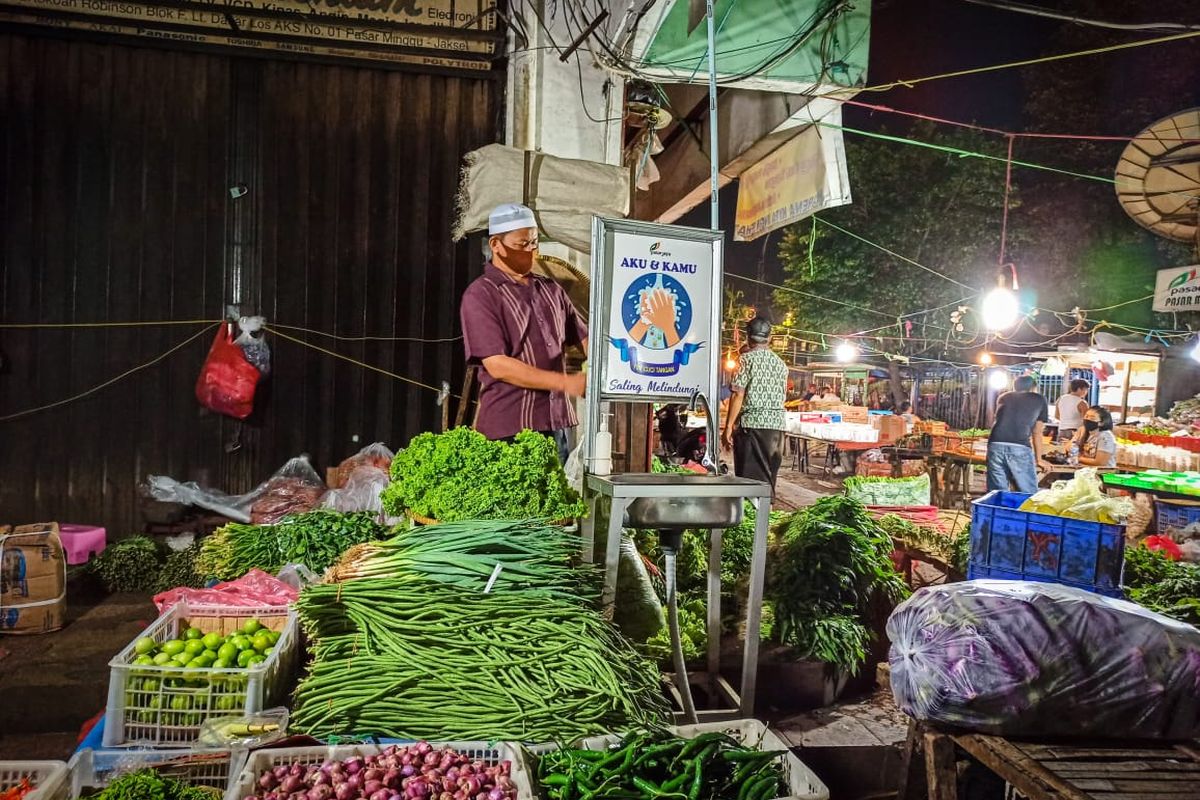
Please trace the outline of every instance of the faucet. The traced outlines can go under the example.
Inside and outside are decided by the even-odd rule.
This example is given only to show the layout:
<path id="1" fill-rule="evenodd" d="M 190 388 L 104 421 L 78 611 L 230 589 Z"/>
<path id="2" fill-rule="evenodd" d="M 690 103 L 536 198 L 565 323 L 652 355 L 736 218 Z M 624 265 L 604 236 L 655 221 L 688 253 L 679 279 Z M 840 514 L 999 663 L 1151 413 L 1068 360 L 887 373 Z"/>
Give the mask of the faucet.
<path id="1" fill-rule="evenodd" d="M 696 389 L 691 396 L 689 404 L 689 411 L 696 411 L 697 401 L 703 406 L 703 410 L 706 415 L 707 433 L 705 458 L 702 464 L 710 474 L 716 475 L 718 471 L 717 465 L 718 441 L 718 427 L 716 418 L 712 411 L 707 398 L 702 391 Z"/>

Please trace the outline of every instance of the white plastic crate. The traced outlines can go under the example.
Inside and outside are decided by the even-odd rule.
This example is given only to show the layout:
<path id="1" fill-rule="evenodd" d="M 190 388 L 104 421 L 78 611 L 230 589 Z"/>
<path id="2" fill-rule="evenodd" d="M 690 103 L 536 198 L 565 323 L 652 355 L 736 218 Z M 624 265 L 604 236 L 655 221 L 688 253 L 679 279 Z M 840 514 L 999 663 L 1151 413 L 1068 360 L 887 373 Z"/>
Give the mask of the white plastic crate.
<path id="1" fill-rule="evenodd" d="M 67 787 L 68 768 L 66 763 L 59 761 L 0 761 L 0 792 L 19 785 L 23 779 L 28 779 L 34 790 L 25 796 L 25 800 L 66 800 L 65 791 Z"/>
<path id="2" fill-rule="evenodd" d="M 240 800 L 255 795 L 258 790 L 257 782 L 262 773 L 276 766 L 298 764 L 303 766 L 320 764 L 328 760 L 342 760 L 355 756 L 376 755 L 390 745 L 357 744 L 345 745 L 268 749 L 251 752 L 237 777 L 232 782 L 224 800 Z M 472 759 L 494 764 L 507 760 L 511 763 L 510 776 L 517 788 L 517 800 L 534 800 L 531 779 L 519 747 L 508 743 L 458 742 L 430 743 L 435 749 L 450 748 Z"/>
<path id="3" fill-rule="evenodd" d="M 790 794 L 776 800 L 829 800 L 829 790 L 817 776 L 791 751 L 791 747 L 760 721 L 751 719 L 717 723 L 705 723 L 667 728 L 670 732 L 687 740 L 708 733 L 719 732 L 726 733 L 744 747 L 752 747 L 761 750 L 780 750 L 788 752 L 782 761 Z M 591 750 L 604 750 L 623 739 L 618 735 L 605 735 L 583 739 L 580 748 Z"/>
<path id="4" fill-rule="evenodd" d="M 171 750 L 123 749 L 113 750 L 97 750 L 85 749 L 76 753 L 70 761 L 69 798 L 78 798 L 85 794 L 91 794 L 105 787 L 117 777 L 141 769 L 152 768 L 162 775 L 191 785 L 212 787 L 224 793 L 228 790 L 232 777 L 236 775 L 245 759 L 245 752 L 223 749 Z"/>
<path id="5" fill-rule="evenodd" d="M 166 611 L 110 662 L 111 671 L 103 743 L 105 748 L 122 746 L 189 747 L 196 741 L 202 723 L 206 718 L 259 712 L 282 698 L 298 665 L 301 647 L 296 611 L 288 609 L 209 606 L 190 606 L 180 602 Z M 282 635 L 264 662 L 249 668 L 203 669 L 133 664 L 137 639 L 147 636 L 161 643 L 177 637 L 184 622 L 205 632 L 232 633 L 252 618 Z"/>

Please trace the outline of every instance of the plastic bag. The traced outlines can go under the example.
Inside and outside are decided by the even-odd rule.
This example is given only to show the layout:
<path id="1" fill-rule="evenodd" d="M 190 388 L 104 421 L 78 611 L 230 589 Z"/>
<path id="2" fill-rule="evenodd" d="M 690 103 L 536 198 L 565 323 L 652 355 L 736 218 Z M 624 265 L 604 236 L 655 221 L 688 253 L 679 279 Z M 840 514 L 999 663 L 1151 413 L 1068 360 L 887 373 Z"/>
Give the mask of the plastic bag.
<path id="1" fill-rule="evenodd" d="M 639 551 L 631 538 L 623 534 L 620 544 L 614 622 L 626 636 L 635 641 L 644 642 L 666 625 L 664 608 L 653 586 L 645 564 Z"/>
<path id="2" fill-rule="evenodd" d="M 277 576 L 280 581 L 293 588 L 298 592 L 310 585 L 317 583 L 321 580 L 321 576 L 314 572 L 305 565 L 300 563 L 291 563 L 283 566 Z"/>
<path id="3" fill-rule="evenodd" d="M 850 498 L 868 506 L 928 506 L 930 502 L 930 480 L 928 474 L 909 478 L 852 477 L 845 480 L 846 493 Z"/>
<path id="4" fill-rule="evenodd" d="M 260 376 L 259 370 L 248 361 L 242 349 L 234 343 L 230 324 L 224 323 L 219 329 L 199 374 L 195 387 L 195 395 L 201 404 L 212 411 L 238 419 L 244 419 L 252 413 L 255 389 Z"/>
<path id="5" fill-rule="evenodd" d="M 265 334 L 261 334 L 262 329 L 266 322 L 265 318 L 260 315 L 250 317 L 241 317 L 238 322 L 240 333 L 235 342 L 242 350 L 248 362 L 260 371 L 262 377 L 269 376 L 271 369 L 271 356 L 270 349 L 265 339 Z M 260 332 L 259 336 L 253 335 Z"/>
<path id="6" fill-rule="evenodd" d="M 382 515 L 381 494 L 390 482 L 388 472 L 373 466 L 359 466 L 353 470 L 341 488 L 329 490 L 323 497 L 322 507 L 344 512 L 369 512 Z"/>
<path id="7" fill-rule="evenodd" d="M 160 614 L 178 602 L 185 601 L 193 607 L 210 605 L 248 607 L 281 607 L 296 601 L 299 595 L 299 587 L 294 587 L 285 582 L 258 569 L 254 569 L 236 580 L 217 584 L 210 588 L 198 589 L 183 587 L 174 588 L 154 596 L 154 601 Z"/>
<path id="8" fill-rule="evenodd" d="M 1000 735 L 1188 739 L 1200 734 L 1200 630 L 1126 602 L 1070 587 L 1044 583 L 982 580 L 923 588 L 895 609 L 888 621 L 892 689 L 898 706 L 914 719 Z"/>
<path id="9" fill-rule="evenodd" d="M 573 490 L 582 495 L 583 491 L 585 467 L 584 462 L 584 446 L 587 436 L 587 415 L 580 412 L 579 417 L 580 422 L 577 434 L 577 442 L 575 447 L 569 454 L 564 467 L 567 483 Z"/>
<path id="10" fill-rule="evenodd" d="M 321 499 L 328 489 L 305 455 L 292 459 L 268 480 L 250 506 L 250 521 L 254 524 L 272 524 L 290 515 L 307 512 L 319 506 Z"/>
<path id="11" fill-rule="evenodd" d="M 148 476 L 145 487 L 148 494 L 155 500 L 208 509 L 238 522 L 248 523 L 252 521 L 253 506 L 271 490 L 302 483 L 324 492 L 325 486 L 305 454 L 290 460 L 267 480 L 248 493 L 241 495 L 232 495 L 216 490 L 200 486 L 194 481 L 182 483 L 165 476 Z M 301 511 L 311 510 L 317 504 L 315 499 L 311 505 Z"/>
<path id="12" fill-rule="evenodd" d="M 286 736 L 289 713 L 285 707 L 279 707 L 241 716 L 229 716 L 209 718 L 202 724 L 198 737 L 198 744 L 205 747 L 222 748 L 259 748 L 282 739 Z"/>
<path id="13" fill-rule="evenodd" d="M 396 454 L 382 442 L 376 442 L 363 448 L 356 454 L 342 461 L 334 472 L 333 485 L 340 488 L 348 482 L 352 473 L 360 467 L 371 467 L 382 470 L 385 474 L 389 473 L 391 463 Z"/>
<path id="14" fill-rule="evenodd" d="M 1070 480 L 1054 482 L 1050 489 L 1042 490 L 1032 495 L 1021 505 L 1020 510 L 1104 523 L 1121 523 L 1134 512 L 1134 505 L 1128 498 L 1107 496 L 1104 492 L 1102 481 L 1094 468 L 1080 468 Z"/>

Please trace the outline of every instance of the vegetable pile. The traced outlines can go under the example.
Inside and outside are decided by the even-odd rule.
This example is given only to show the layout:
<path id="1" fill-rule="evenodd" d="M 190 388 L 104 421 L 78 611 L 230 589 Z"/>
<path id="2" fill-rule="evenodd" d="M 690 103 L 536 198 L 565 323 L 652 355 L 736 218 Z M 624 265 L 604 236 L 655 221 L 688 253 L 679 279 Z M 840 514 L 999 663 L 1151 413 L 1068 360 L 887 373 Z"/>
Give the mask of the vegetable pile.
<path id="1" fill-rule="evenodd" d="M 1136 547 L 1126 547 L 1124 581 L 1128 599 L 1153 611 L 1175 619 L 1195 625 L 1200 625 L 1200 565 L 1173 560 L 1160 550 L 1153 550 L 1143 545 Z"/>
<path id="2" fill-rule="evenodd" d="M 109 592 L 152 592 L 158 589 L 162 556 L 158 544 L 150 538 L 143 536 L 133 536 L 119 541 L 106 547 L 92 562 L 92 566 Z"/>
<path id="3" fill-rule="evenodd" d="M 791 517 L 782 532 L 782 541 L 770 560 L 772 567 L 768 577 L 767 596 L 773 608 L 773 640 L 793 648 L 800 657 L 819 660 L 853 673 L 865 659 L 872 635 L 867 626 L 877 612 L 905 598 L 910 592 L 891 561 L 892 539 L 861 504 L 844 496 L 824 497 Z"/>
<path id="4" fill-rule="evenodd" d="M 242 800 L 434 800 L 515 800 L 518 791 L 511 777 L 511 764 L 508 760 L 492 766 L 468 757 L 450 748 L 436 749 L 426 741 L 407 746 L 390 746 L 377 755 L 355 756 L 342 761 L 330 760 L 318 765 L 280 765 L 262 773 L 257 782 L 259 792 Z"/>
<path id="5" fill-rule="evenodd" d="M 493 590 L 525 589 L 536 590 L 570 599 L 592 599 L 598 596 L 597 572 L 590 566 L 580 566 L 581 540 L 578 534 L 567 533 L 560 527 L 533 522 L 465 521 L 403 531 L 386 540 L 356 546 L 348 550 L 330 574 L 331 581 L 343 581 L 358 578 L 390 578 L 403 582 L 422 582 L 432 580 L 478 590 L 499 567 Z"/>
<path id="6" fill-rule="evenodd" d="M 16 785 L 5 787 L 0 784 L 0 800 L 21 800 L 35 789 L 28 778 L 22 778 Z"/>
<path id="7" fill-rule="evenodd" d="M 196 572 L 195 563 L 201 548 L 201 542 L 196 542 L 186 548 L 168 553 L 160 571 L 156 589 L 160 592 L 168 591 L 177 587 L 199 588 L 204 587 L 205 579 Z"/>
<path id="8" fill-rule="evenodd" d="M 640 734 L 627 737 L 607 750 L 561 749 L 540 756 L 538 763 L 539 782 L 549 800 L 568 800 L 587 797 L 644 799 L 677 798 L 692 800 L 763 800 L 787 795 L 788 789 L 779 760 L 787 751 L 763 751 L 744 747 L 724 733 L 707 733 L 690 740 L 664 734 Z"/>
<path id="9" fill-rule="evenodd" d="M 1195 691 L 1200 682 L 1200 631 L 1128 603 L 1070 587 L 1019 581 L 975 581 L 923 588 L 895 610 L 888 622 L 892 691 L 901 710 L 919 720 L 1007 736 L 1118 737 L 1122 739 L 1190 739 L 1200 734 L 1200 702 Z"/>
<path id="10" fill-rule="evenodd" d="M 132 664 L 143 666 L 185 667 L 192 670 L 215 669 L 248 668 L 265 661 L 282 634 L 265 628 L 257 619 L 249 619 L 239 633 L 223 636 L 214 632 L 206 633 L 197 628 L 187 628 L 181 631 L 180 637 L 159 644 L 152 637 L 141 637 L 134 644 L 135 659 Z"/>
<path id="11" fill-rule="evenodd" d="M 112 780 L 103 790 L 92 796 L 93 800 L 213 800 L 219 796 L 219 792 L 211 788 L 195 786 L 161 775 L 153 769 L 146 769 L 122 775 Z"/>
<path id="12" fill-rule="evenodd" d="M 585 510 L 577 495 L 570 487 L 558 459 L 557 446 L 550 438 L 531 431 L 521 431 L 512 443 L 490 440 L 473 429 L 457 428 L 442 434 L 425 433 L 417 436 L 394 459 L 391 466 L 392 484 L 384 490 L 381 499 L 384 510 L 395 517 L 407 512 L 423 518 L 444 522 L 474 519 L 541 519 L 560 520 L 582 516 Z"/>
<path id="13" fill-rule="evenodd" d="M 969 527 L 964 527 L 957 535 L 951 536 L 931 527 L 914 523 L 894 513 L 879 516 L 878 525 L 895 541 L 900 542 L 909 547 L 917 549 L 941 561 L 960 576 L 965 576 L 970 549 L 970 540 Z"/>
<path id="14" fill-rule="evenodd" d="M 369 513 L 348 513 L 320 510 L 288 517 L 274 525 L 227 524 L 203 540 L 195 565 L 196 571 L 203 576 L 232 581 L 255 568 L 274 575 L 288 563 L 301 563 L 315 572 L 322 572 L 337 561 L 345 550 L 355 545 L 381 538 L 386 532 Z"/>
<path id="15" fill-rule="evenodd" d="M 375 735 L 406 739 L 465 740 L 562 741 L 609 731 L 661 725 L 668 718 L 657 671 L 595 611 L 539 590 L 482 591 L 485 578 L 474 589 L 438 582 L 362 578 L 339 584 L 320 584 L 305 588 L 297 605 L 307 633 L 314 642 L 312 663 L 294 695 L 292 728 L 321 738 L 336 734 Z"/>
<path id="16" fill-rule="evenodd" d="M 1193 425 L 1200 422 L 1200 393 L 1194 397 L 1179 401 L 1174 404 L 1170 410 L 1168 415 L 1170 420 L 1177 423 L 1188 425 Z"/>

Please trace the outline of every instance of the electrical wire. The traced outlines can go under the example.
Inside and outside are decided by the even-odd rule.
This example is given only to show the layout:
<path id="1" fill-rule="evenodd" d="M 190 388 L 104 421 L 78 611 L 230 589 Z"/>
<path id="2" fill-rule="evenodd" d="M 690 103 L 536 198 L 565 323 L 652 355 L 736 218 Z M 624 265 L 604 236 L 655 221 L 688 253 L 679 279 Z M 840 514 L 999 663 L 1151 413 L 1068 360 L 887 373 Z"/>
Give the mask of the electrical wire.
<path id="1" fill-rule="evenodd" d="M 893 315 L 882 312 L 866 307 L 807 292 L 782 285 L 770 283 L 735 273 L 725 271 L 724 275 L 760 285 L 835 304 L 893 319 Z"/>
<path id="2" fill-rule="evenodd" d="M 817 218 L 820 223 L 881 251 L 891 256 L 968 290 L 974 291 L 974 288 L 938 271 L 900 254 L 841 227 L 822 218 Z"/>
<path id="3" fill-rule="evenodd" d="M 1064 21 L 1082 25 L 1117 30 L 1146 31 L 1193 31 L 1200 30 L 1200 26 L 1167 22 L 1137 23 L 1119 23 L 1082 17 L 1076 15 L 1054 11 L 1036 6 L 1004 0 L 962 0 L 968 3 L 1018 13 Z"/>
<path id="4" fill-rule="evenodd" d="M 219 319 L 197 319 L 193 320 L 171 320 L 116 322 L 43 323 L 0 323 L 0 329 L 55 329 L 150 327 L 185 325 L 215 325 L 223 321 Z"/>
<path id="5" fill-rule="evenodd" d="M 0 416 L 0 423 L 14 420 L 68 404 L 92 395 L 134 374 L 157 364 L 210 331 L 220 322 L 209 325 L 152 359 L 125 371 L 114 377 L 83 391 L 63 399 L 43 405 Z M 165 324 L 187 324 L 183 321 Z M 96 325 L 86 325 L 91 328 Z"/>

